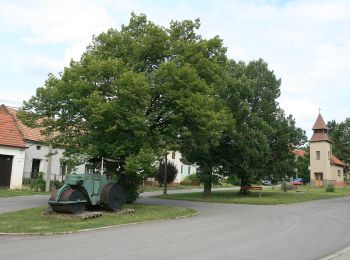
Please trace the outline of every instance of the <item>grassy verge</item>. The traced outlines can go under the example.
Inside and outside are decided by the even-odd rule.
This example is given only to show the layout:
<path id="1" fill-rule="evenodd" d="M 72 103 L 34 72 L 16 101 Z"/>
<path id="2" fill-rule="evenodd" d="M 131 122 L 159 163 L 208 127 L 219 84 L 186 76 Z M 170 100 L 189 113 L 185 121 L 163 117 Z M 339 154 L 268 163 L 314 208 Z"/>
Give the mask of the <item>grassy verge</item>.
<path id="1" fill-rule="evenodd" d="M 12 197 L 16 196 L 31 195 L 46 195 L 49 193 L 45 192 L 38 191 L 26 190 L 16 190 L 4 189 L 0 189 L 0 197 Z"/>
<path id="2" fill-rule="evenodd" d="M 85 220 L 81 220 L 68 218 L 63 218 L 56 215 L 42 216 L 41 214 L 47 207 L 38 207 L 20 211 L 0 214 L 0 233 L 35 233 L 39 234 L 50 233 L 55 233 L 72 232 L 87 229 L 126 224 L 150 221 L 162 219 L 169 219 L 194 215 L 197 211 L 193 209 L 187 208 L 165 206 L 133 204 L 124 206 L 135 209 L 135 213 L 124 215 L 118 215 L 108 212 L 104 213 L 102 217 L 94 218 Z"/>
<path id="3" fill-rule="evenodd" d="M 313 188 L 301 187 L 296 191 L 292 191 L 284 192 L 277 188 L 273 189 L 266 189 L 261 192 L 257 191 L 253 191 L 247 195 L 242 195 L 237 192 L 239 191 L 214 191 L 210 197 L 204 197 L 201 192 L 191 193 L 163 195 L 155 197 L 167 199 L 185 200 L 206 202 L 225 203 L 248 204 L 267 205 L 282 204 L 286 204 L 314 200 L 332 198 L 350 195 L 350 187 L 342 188 L 336 188 L 334 192 L 327 192 L 322 188 Z"/>
<path id="4" fill-rule="evenodd" d="M 174 186 L 169 186 L 168 185 L 167 190 L 177 190 L 194 189 L 203 189 L 203 185 L 198 186 L 190 185 L 178 185 Z M 163 187 L 157 186 L 144 186 L 143 192 L 161 191 L 163 190 Z M 213 185 L 213 188 L 231 188 L 236 186 L 224 183 L 223 185 Z"/>

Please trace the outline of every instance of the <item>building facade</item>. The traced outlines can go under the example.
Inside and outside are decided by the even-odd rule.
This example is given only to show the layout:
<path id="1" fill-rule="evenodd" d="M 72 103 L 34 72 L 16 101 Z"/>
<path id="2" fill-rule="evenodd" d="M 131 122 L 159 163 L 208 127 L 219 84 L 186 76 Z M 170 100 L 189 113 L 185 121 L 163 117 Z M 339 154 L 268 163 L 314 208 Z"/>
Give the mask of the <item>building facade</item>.
<path id="1" fill-rule="evenodd" d="M 187 176 L 191 174 L 195 174 L 197 172 L 197 168 L 199 168 L 195 165 L 187 164 L 179 151 L 172 151 L 168 153 L 167 160 L 175 165 L 178 171 L 178 173 L 174 181 L 174 183 L 179 183 Z"/>
<path id="2" fill-rule="evenodd" d="M 44 180 L 48 171 L 48 162 L 49 146 L 44 144 L 45 136 L 41 134 L 41 128 L 30 128 L 23 124 L 16 116 L 17 109 L 2 105 L 0 107 L 0 186 L 3 187 L 13 189 L 21 189 L 23 178 L 33 179 L 37 177 L 39 172 L 44 173 Z M 62 160 L 63 158 L 64 149 L 57 148 L 52 150 L 51 163 L 51 172 L 50 179 L 52 180 L 56 179 L 62 181 L 68 170 Z M 85 165 L 82 165 L 76 168 L 75 172 L 80 173 L 84 173 L 85 169 Z"/>

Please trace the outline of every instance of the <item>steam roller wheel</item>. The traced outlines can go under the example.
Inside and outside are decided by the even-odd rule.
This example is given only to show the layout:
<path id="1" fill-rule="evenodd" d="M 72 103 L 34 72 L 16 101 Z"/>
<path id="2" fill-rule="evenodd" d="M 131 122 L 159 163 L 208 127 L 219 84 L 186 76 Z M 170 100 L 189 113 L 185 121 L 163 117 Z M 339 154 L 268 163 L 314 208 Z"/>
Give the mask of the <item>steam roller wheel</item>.
<path id="1" fill-rule="evenodd" d="M 105 185 L 101 193 L 101 201 L 103 205 L 103 207 L 107 210 L 111 210 L 113 211 L 120 210 L 126 201 L 126 197 L 125 193 L 123 189 L 119 184 L 115 183 L 112 183 Z"/>
<path id="2" fill-rule="evenodd" d="M 85 198 L 82 192 L 69 188 L 62 193 L 60 198 L 59 199 L 60 202 L 69 202 L 71 203 L 63 204 L 64 203 L 60 204 L 59 203 L 50 205 L 55 212 L 64 213 L 76 214 L 79 213 L 85 209 L 85 206 L 86 202 L 79 202 L 85 200 Z M 56 200 L 57 195 L 57 191 L 56 191 L 51 194 L 50 200 Z"/>

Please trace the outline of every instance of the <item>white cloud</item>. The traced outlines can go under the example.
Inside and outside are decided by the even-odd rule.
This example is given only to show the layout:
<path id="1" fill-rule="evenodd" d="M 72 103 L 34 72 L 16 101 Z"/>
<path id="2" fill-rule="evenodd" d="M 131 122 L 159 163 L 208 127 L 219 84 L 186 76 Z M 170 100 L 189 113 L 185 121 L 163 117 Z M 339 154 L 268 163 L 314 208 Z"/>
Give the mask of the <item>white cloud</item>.
<path id="1" fill-rule="evenodd" d="M 23 41 L 29 44 L 52 44 L 73 43 L 78 42 L 87 38 L 90 39 L 93 34 L 97 34 L 106 29 L 115 26 L 115 21 L 110 15 L 107 9 L 96 2 L 79 0 L 75 1 L 64 0 L 60 1 L 33 1 L 26 3 L 19 4 L 15 2 L 0 2 L 0 16 L 3 18 L 0 20 L 6 30 L 20 30 L 21 32 Z"/>
<path id="2" fill-rule="evenodd" d="M 43 69 L 45 76 L 48 71 L 61 71 L 71 58 L 78 60 L 93 36 L 112 27 L 119 27 L 121 23 L 127 23 L 131 12 L 147 14 L 148 19 L 166 27 L 172 19 L 177 20 L 200 18 L 202 23 L 201 32 L 205 38 L 220 35 L 228 49 L 228 55 L 233 59 L 247 61 L 262 58 L 269 63 L 269 68 L 274 70 L 277 76 L 282 78 L 281 97 L 279 101 L 286 112 L 294 115 L 299 126 L 308 129 L 312 126 L 319 105 L 324 109 L 326 120 L 336 119 L 343 120 L 350 115 L 346 108 L 350 93 L 347 83 L 350 79 L 348 71 L 350 64 L 350 44 L 348 38 L 350 34 L 350 2 L 345 0 L 324 1 L 320 0 L 280 2 L 256 1 L 218 1 L 117 1 L 113 0 L 95 1 L 90 0 L 36 1 L 0 1 L 0 32 L 13 32 L 28 45 L 36 45 L 56 47 L 61 46 L 61 54 L 56 57 L 43 57 L 43 55 L 20 57 L 15 53 L 11 54 L 12 62 L 15 70 L 27 69 L 29 64 L 33 64 L 33 74 Z"/>

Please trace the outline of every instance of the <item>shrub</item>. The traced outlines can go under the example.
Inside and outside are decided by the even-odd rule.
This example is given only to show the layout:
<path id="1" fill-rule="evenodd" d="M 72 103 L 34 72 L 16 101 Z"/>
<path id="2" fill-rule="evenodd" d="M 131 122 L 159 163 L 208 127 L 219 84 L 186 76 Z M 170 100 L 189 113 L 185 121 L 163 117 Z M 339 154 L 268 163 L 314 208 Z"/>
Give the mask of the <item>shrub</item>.
<path id="1" fill-rule="evenodd" d="M 178 173 L 178 171 L 176 167 L 173 163 L 167 163 L 167 176 L 166 174 L 167 183 L 169 184 L 174 181 Z M 159 164 L 159 168 L 155 176 L 155 178 L 161 186 L 164 182 L 164 175 L 165 167 L 164 163 Z"/>
<path id="2" fill-rule="evenodd" d="M 195 174 L 191 174 L 187 175 L 184 179 L 186 180 L 193 181 L 199 181 L 199 177 L 194 173 Z"/>
<path id="3" fill-rule="evenodd" d="M 63 185 L 65 183 L 58 180 L 52 180 L 54 181 L 50 181 L 50 187 L 53 188 L 58 189 L 62 187 Z"/>
<path id="4" fill-rule="evenodd" d="M 138 199 L 141 191 L 141 186 L 143 182 L 143 177 L 135 172 L 133 173 L 127 173 L 121 174 L 118 180 L 118 182 L 123 188 L 126 194 L 127 199 L 126 202 L 128 203 L 132 203 Z"/>
<path id="5" fill-rule="evenodd" d="M 329 182 L 326 184 L 326 192 L 334 192 L 335 190 L 333 183 Z"/>
<path id="6" fill-rule="evenodd" d="M 190 174 L 185 177 L 181 182 L 182 185 L 190 185 L 199 186 L 200 184 L 200 180 L 198 175 L 194 173 L 192 174 Z"/>
<path id="7" fill-rule="evenodd" d="M 30 184 L 30 188 L 35 191 L 45 191 L 46 185 L 46 183 L 43 178 L 43 172 L 39 172 L 37 176 L 37 178 L 33 179 Z"/>
<path id="8" fill-rule="evenodd" d="M 241 183 L 240 179 L 236 176 L 228 176 L 230 177 L 226 178 L 225 182 L 233 185 L 239 186 Z"/>

